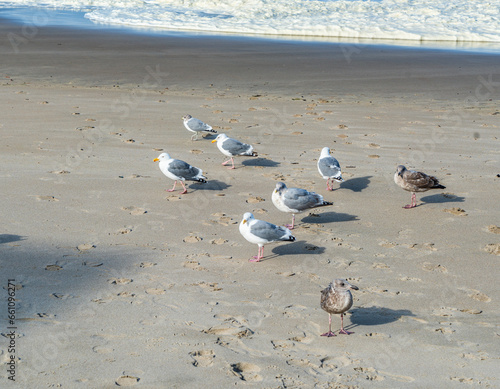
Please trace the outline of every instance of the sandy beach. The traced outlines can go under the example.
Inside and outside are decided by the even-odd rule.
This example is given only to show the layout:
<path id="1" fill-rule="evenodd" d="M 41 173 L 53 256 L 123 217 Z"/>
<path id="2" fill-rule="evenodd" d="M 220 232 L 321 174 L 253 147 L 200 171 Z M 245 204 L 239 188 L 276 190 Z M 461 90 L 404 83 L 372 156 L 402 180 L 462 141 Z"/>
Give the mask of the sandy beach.
<path id="1" fill-rule="evenodd" d="M 2 189 L 0 248 L 2 299 L 1 387 L 112 388 L 118 386 L 145 388 L 205 388 L 224 387 L 287 388 L 499 388 L 500 330 L 498 272 L 500 245 L 499 55 L 347 44 L 311 43 L 228 37 L 151 35 L 115 30 L 32 27 L 0 20 L 0 74 Z M 258 249 L 241 236 L 237 228 L 244 212 L 282 226 L 292 218 L 274 207 L 270 194 L 279 181 L 322 194 L 333 205 L 297 215 L 296 242 L 265 245 L 265 258 L 259 263 L 248 262 Z M 320 292 L 335 278 L 344 278 L 359 288 L 343 324 L 354 334 L 327 338 L 319 336 L 328 329 L 328 314 L 320 308 Z M 181 119 L 186 113 L 203 120 L 221 133 L 253 145 L 260 156 L 236 158 L 236 170 L 227 170 L 211 135 L 193 142 Z M 202 169 L 209 183 L 188 183 L 188 194 L 164 191 L 174 185 L 153 161 L 162 151 Z M 403 209 L 412 195 L 396 186 L 392 177 L 399 164 L 436 176 L 446 188 L 417 194 L 417 208 Z M 339 160 L 345 181 L 329 192 L 315 165 L 324 146 Z M 9 323 L 8 294 L 15 296 L 15 318 Z M 9 381 L 12 354 L 15 361 L 15 382 Z M 332 316 L 333 331 L 340 330 L 340 316 Z"/>

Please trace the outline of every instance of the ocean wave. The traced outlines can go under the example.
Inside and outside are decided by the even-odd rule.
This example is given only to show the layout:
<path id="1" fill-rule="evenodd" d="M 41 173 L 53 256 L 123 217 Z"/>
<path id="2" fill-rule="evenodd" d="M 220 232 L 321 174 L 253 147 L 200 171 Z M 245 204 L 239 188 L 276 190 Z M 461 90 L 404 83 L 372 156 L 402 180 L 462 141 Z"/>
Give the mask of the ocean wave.
<path id="1" fill-rule="evenodd" d="M 349 0 L 163 0 L 47 0 L 42 3 L 30 0 L 0 1 L 0 6 L 41 6 L 83 11 L 88 19 L 100 23 L 188 31 L 198 31 L 223 33 L 318 37 L 357 38 L 427 41 L 482 42 L 500 42 L 500 0 L 493 0 L 486 2 L 466 0 Z"/>

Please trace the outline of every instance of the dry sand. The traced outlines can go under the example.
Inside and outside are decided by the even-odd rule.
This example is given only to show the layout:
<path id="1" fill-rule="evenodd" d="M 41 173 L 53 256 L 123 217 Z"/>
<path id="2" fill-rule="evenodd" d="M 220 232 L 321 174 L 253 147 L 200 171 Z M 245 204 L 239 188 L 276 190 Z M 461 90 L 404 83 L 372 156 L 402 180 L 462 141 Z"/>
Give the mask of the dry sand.
<path id="1" fill-rule="evenodd" d="M 37 27 L 28 37 L 20 26 L 3 23 L 0 32 L 2 200 L 1 204 L 0 265 L 4 294 L 0 317 L 6 320 L 8 279 L 16 284 L 16 381 L 8 387 L 112 388 L 118 385 L 157 388 L 261 387 L 266 388 L 440 388 L 499 387 L 499 297 L 498 278 L 500 209 L 498 205 L 499 167 L 499 56 L 429 50 L 425 51 L 355 45 L 311 44 L 228 38 L 174 37 Z M 290 215 L 279 212 L 271 203 L 271 192 L 279 180 L 323 194 L 333 206 L 297 216 L 296 243 L 267 245 L 262 263 L 247 261 L 258 250 L 237 232 L 244 211 L 277 224 L 289 223 Z M 345 277 L 360 288 L 344 324 L 355 334 L 323 339 L 329 317 L 319 306 L 320 292 L 333 278 Z M 188 113 L 205 121 L 218 130 L 255 146 L 260 158 L 238 158 L 235 171 L 220 165 L 224 158 L 208 136 L 193 143 L 180 118 Z M 163 150 L 204 170 L 210 182 L 190 185 L 188 195 L 165 192 L 172 184 L 153 161 Z M 395 186 L 392 176 L 398 163 L 437 176 L 447 189 L 417 194 L 418 208 L 405 210 L 411 194 Z M 329 193 L 315 165 L 323 146 L 329 146 L 343 168 L 345 182 Z M 1 387 L 7 387 L 9 373 L 6 366 L 0 371 Z M 2 320 L 3 345 L 9 343 L 7 321 Z M 11 354 L 2 346 L 1 361 L 7 362 Z M 335 315 L 332 327 L 338 332 L 341 319 Z M 25 37 L 13 49 L 11 37 Z"/>

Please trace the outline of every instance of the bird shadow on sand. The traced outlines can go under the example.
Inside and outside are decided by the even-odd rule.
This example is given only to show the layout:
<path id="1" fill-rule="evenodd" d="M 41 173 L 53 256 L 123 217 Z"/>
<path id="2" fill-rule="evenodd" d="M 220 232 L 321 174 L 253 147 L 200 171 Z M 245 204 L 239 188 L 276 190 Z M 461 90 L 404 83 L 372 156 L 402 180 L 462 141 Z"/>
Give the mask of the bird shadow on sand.
<path id="1" fill-rule="evenodd" d="M 320 223 L 318 224 L 337 222 L 344 222 L 358 220 L 358 216 L 344 213 L 328 212 L 324 212 L 322 213 L 311 213 L 307 216 L 300 220 L 305 223 L 311 224 Z"/>
<path id="2" fill-rule="evenodd" d="M 339 188 L 346 189 L 350 190 L 354 192 L 360 192 L 367 188 L 369 185 L 371 180 L 369 179 L 373 176 L 367 176 L 363 177 L 360 177 L 351 179 L 341 182 Z"/>
<path id="3" fill-rule="evenodd" d="M 465 198 L 461 196 L 457 196 L 449 194 L 445 194 L 441 193 L 437 194 L 425 196 L 420 198 L 420 202 L 421 201 L 425 203 L 445 203 L 460 202 L 464 202 Z"/>
<path id="4" fill-rule="evenodd" d="M 198 190 L 199 191 L 208 190 L 217 191 L 221 191 L 226 189 L 230 187 L 232 185 L 229 185 L 221 181 L 215 180 L 210 180 L 206 183 L 195 183 L 189 186 L 189 188 Z"/>
<path id="5" fill-rule="evenodd" d="M 203 134 L 203 135 L 198 137 L 198 140 L 206 139 L 208 140 L 212 140 L 216 138 L 218 134 Z"/>
<path id="6" fill-rule="evenodd" d="M 370 307 L 359 307 L 351 310 L 350 321 L 352 324 L 347 327 L 352 328 L 359 326 L 373 326 L 382 325 L 394 322 L 398 320 L 403 316 L 416 316 L 409 310 L 405 309 L 395 310 L 383 307 L 372 306 Z"/>
<path id="7" fill-rule="evenodd" d="M 28 238 L 19 235 L 9 234 L 0 234 L 0 244 L 15 242 L 25 240 Z"/>
<path id="8" fill-rule="evenodd" d="M 325 247 L 321 247 L 308 243 L 303 240 L 300 241 L 296 241 L 292 243 L 286 244 L 282 244 L 273 248 L 271 253 L 275 254 L 271 257 L 287 255 L 292 255 L 321 254 L 325 252 Z"/>
<path id="9" fill-rule="evenodd" d="M 263 158 L 257 157 L 259 158 L 254 158 L 242 161 L 242 165 L 247 166 L 252 166 L 271 167 L 276 167 L 280 165 L 280 163 L 269 159 Z"/>

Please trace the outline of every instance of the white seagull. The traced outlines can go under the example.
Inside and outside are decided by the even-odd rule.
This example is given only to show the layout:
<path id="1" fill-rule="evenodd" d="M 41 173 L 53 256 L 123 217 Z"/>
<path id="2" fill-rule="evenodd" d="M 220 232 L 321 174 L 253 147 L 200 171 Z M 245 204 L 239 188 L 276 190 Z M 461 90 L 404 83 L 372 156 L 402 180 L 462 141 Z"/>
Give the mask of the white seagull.
<path id="1" fill-rule="evenodd" d="M 217 133 L 217 131 L 213 130 L 211 126 L 205 123 L 198 119 L 192 117 L 192 116 L 188 114 L 182 117 L 185 128 L 189 131 L 193 132 L 194 134 L 191 138 L 191 140 L 197 140 L 198 138 L 198 133 L 204 132 Z"/>
<path id="2" fill-rule="evenodd" d="M 253 146 L 241 142 L 235 139 L 230 138 L 225 134 L 222 133 L 217 136 L 216 139 L 212 140 L 212 143 L 217 142 L 217 146 L 221 153 L 232 158 L 222 163 L 223 166 L 230 162 L 231 162 L 233 166 L 228 169 L 235 169 L 233 156 L 253 156 L 255 157 L 259 155 L 253 150 Z"/>
<path id="3" fill-rule="evenodd" d="M 327 190 L 333 190 L 329 183 L 331 179 L 333 184 L 333 180 L 340 182 L 344 181 L 341 174 L 341 169 L 338 160 L 330 155 L 330 150 L 328 147 L 324 147 L 321 152 L 320 158 L 318 160 L 317 164 L 318 170 L 322 177 L 327 180 Z"/>
<path id="4" fill-rule="evenodd" d="M 243 218 L 239 226 L 239 231 L 245 239 L 251 243 L 258 244 L 258 255 L 253 257 L 250 261 L 253 262 L 258 262 L 264 257 L 264 245 L 268 243 L 279 241 L 295 241 L 295 237 L 292 235 L 290 230 L 284 227 L 275 225 L 265 221 L 255 219 L 252 213 L 248 212 L 243 215 Z"/>
<path id="5" fill-rule="evenodd" d="M 182 194 L 188 193 L 184 183 L 185 180 L 195 181 L 203 183 L 207 183 L 206 178 L 202 174 L 202 170 L 187 163 L 181 160 L 171 158 L 168 153 L 163 153 L 158 156 L 160 157 L 154 159 L 154 162 L 159 162 L 160 169 L 164 175 L 174 180 L 174 185 L 172 189 L 167 189 L 168 193 L 174 191 L 177 181 L 180 181 L 184 189 L 184 191 L 180 193 Z"/>
<path id="6" fill-rule="evenodd" d="M 289 188 L 282 182 L 278 182 L 272 194 L 272 202 L 280 211 L 285 212 L 292 213 L 292 224 L 285 226 L 293 230 L 295 221 L 295 214 L 300 213 L 312 208 L 330 205 L 334 204 L 331 202 L 324 201 L 323 196 L 314 192 L 310 192 L 304 189 L 298 188 Z"/>

